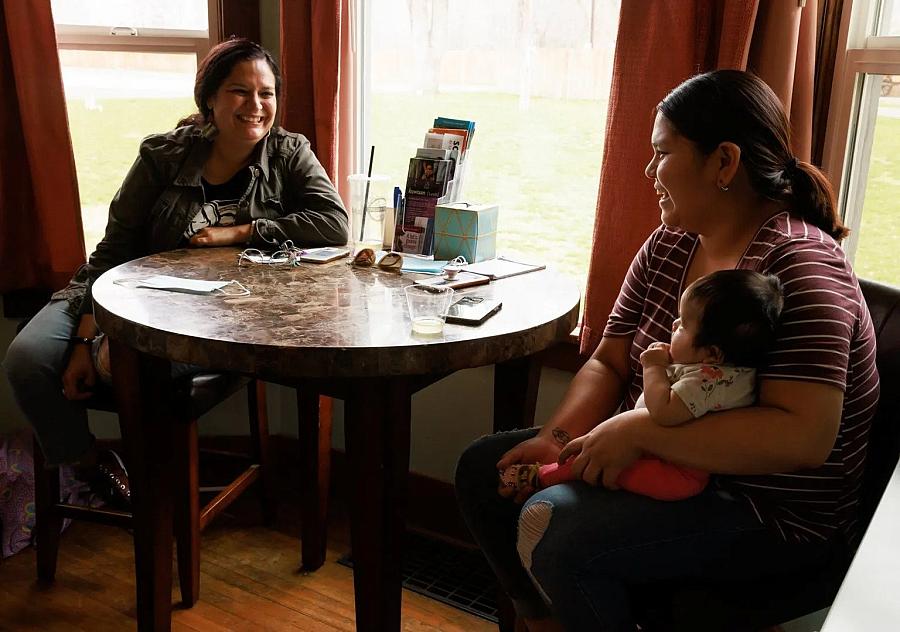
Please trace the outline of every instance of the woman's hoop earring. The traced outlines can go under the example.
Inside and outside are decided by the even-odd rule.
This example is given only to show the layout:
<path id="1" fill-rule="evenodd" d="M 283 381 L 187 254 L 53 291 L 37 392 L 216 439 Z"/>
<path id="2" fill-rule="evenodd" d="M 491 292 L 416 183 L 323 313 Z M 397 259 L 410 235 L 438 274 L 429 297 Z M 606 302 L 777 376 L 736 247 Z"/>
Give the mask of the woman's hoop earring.
<path id="1" fill-rule="evenodd" d="M 726 185 L 719 184 L 718 187 L 722 192 L 727 192 L 729 189 L 730 188 Z"/>

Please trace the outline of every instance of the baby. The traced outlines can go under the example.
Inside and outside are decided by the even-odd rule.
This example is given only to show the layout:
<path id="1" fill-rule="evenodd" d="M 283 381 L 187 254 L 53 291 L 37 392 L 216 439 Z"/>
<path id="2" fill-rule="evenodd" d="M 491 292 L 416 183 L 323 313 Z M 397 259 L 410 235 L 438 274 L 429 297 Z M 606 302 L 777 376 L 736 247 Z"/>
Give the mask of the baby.
<path id="1" fill-rule="evenodd" d="M 711 412 L 752 405 L 756 399 L 755 368 L 761 363 L 772 341 L 783 303 L 782 287 L 777 277 L 748 270 L 723 270 L 705 276 L 692 283 L 682 294 L 679 307 L 680 317 L 673 321 L 671 343 L 652 343 L 641 355 L 644 390 L 634 408 L 646 408 L 655 423 L 665 426 L 676 426 Z M 680 500 L 700 493 L 708 483 L 709 473 L 675 465 L 650 456 L 642 458 L 621 473 L 617 482 L 623 489 L 662 500 Z M 544 487 L 573 479 L 570 460 L 563 464 L 518 464 L 510 466 L 500 473 L 499 493 L 506 497 L 519 497 Z"/>

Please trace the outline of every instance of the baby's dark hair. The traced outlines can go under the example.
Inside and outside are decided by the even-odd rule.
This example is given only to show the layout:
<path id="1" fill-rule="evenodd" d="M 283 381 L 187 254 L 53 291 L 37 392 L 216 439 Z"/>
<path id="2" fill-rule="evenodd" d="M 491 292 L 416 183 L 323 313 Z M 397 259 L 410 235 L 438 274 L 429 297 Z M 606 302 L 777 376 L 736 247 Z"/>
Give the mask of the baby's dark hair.
<path id="1" fill-rule="evenodd" d="M 718 271 L 702 277 L 690 285 L 685 292 L 685 299 L 694 303 L 699 311 L 698 330 L 695 335 L 694 347 L 717 347 L 721 352 L 725 363 L 741 366 L 755 367 L 761 364 L 774 339 L 774 334 L 783 305 L 783 286 L 775 275 L 766 275 L 750 270 L 732 269 Z"/>

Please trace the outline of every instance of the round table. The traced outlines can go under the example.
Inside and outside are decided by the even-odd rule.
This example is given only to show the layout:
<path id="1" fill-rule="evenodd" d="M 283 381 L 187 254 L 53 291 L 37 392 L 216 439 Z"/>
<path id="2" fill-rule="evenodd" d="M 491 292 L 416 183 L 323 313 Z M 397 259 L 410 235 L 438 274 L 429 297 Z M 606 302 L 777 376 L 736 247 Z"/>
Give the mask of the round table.
<path id="1" fill-rule="evenodd" d="M 498 430 L 532 425 L 540 367 L 533 355 L 568 337 L 577 323 L 580 293 L 573 280 L 547 269 L 460 290 L 459 294 L 501 299 L 502 309 L 477 327 L 447 323 L 439 336 L 413 334 L 403 289 L 422 275 L 355 267 L 343 260 L 290 267 L 238 262 L 238 248 L 178 249 L 136 260 L 106 271 L 92 287 L 98 326 L 110 337 L 114 377 L 123 427 L 133 428 L 123 439 L 137 444 L 161 429 L 169 362 L 181 362 L 219 371 L 232 371 L 298 387 L 301 419 L 317 418 L 319 393 L 344 399 L 347 455 L 355 480 L 367 482 L 356 486 L 350 517 L 358 630 L 398 630 L 400 626 L 400 560 L 409 451 L 410 397 L 414 392 L 457 370 L 495 364 L 494 428 Z M 140 629 L 166 629 L 172 568 L 159 560 L 171 560 L 171 527 L 164 515 L 171 491 L 156 479 L 153 454 L 146 454 L 148 475 L 132 481 L 136 515 L 148 516 L 153 526 L 135 531 L 136 565 L 145 567 L 145 585 L 137 589 Z M 137 287 L 155 274 L 202 280 L 238 281 L 250 295 L 192 294 Z M 304 567 L 314 568 L 324 560 L 324 534 L 302 533 Z M 306 422 L 303 459 L 317 460 L 316 446 L 330 439 L 330 428 Z M 304 496 L 304 511 L 323 512 L 325 489 L 320 479 Z M 229 294 L 240 289 L 233 283 L 225 288 Z"/>

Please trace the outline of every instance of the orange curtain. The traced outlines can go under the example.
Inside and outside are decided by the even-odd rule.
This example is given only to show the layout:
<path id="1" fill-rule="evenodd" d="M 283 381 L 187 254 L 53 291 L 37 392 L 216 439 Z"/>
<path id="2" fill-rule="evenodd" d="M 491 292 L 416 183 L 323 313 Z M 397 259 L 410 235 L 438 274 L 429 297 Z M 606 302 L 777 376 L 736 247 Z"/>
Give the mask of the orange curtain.
<path id="1" fill-rule="evenodd" d="M 281 105 L 282 125 L 288 130 L 304 134 L 309 139 L 320 162 L 343 196 L 347 175 L 352 171 L 353 139 L 352 112 L 353 98 L 350 0 L 281 0 L 281 53 L 283 80 Z"/>
<path id="2" fill-rule="evenodd" d="M 811 155 L 816 56 L 817 0 L 807 0 L 805 7 L 801 9 L 798 2 L 784 2 L 780 0 L 767 0 L 759 2 L 759 10 L 755 23 L 747 68 L 765 80 L 781 99 L 789 116 L 792 129 L 792 142 L 794 154 L 801 160 L 809 161 Z"/>
<path id="3" fill-rule="evenodd" d="M 809 0 L 804 8 L 786 0 L 631 0 L 622 3 L 614 64 L 603 159 L 581 337 L 581 353 L 590 353 L 599 342 L 607 319 L 632 258 L 647 236 L 659 225 L 659 212 L 654 190 L 642 171 L 650 157 L 649 140 L 657 103 L 675 86 L 696 73 L 722 68 L 751 69 L 768 82 L 788 107 L 794 132 L 795 153 L 802 159 L 809 158 L 812 120 L 812 93 L 815 46 L 816 0 Z"/>
<path id="4" fill-rule="evenodd" d="M 24 289 L 57 289 L 65 285 L 73 272 L 85 259 L 79 197 L 53 22 L 49 2 L 23 2 L 19 0 L 0 0 L 0 92 L 3 102 L 0 108 L 0 258 L 0 292 Z"/>

